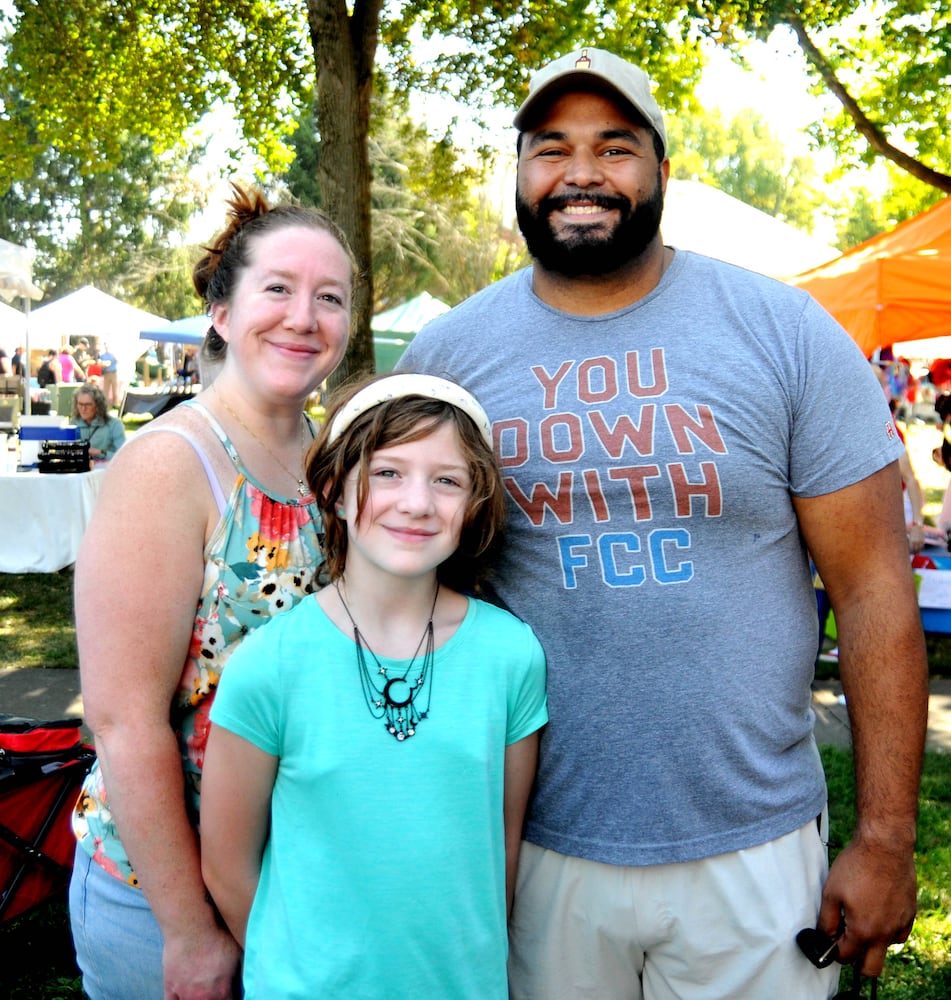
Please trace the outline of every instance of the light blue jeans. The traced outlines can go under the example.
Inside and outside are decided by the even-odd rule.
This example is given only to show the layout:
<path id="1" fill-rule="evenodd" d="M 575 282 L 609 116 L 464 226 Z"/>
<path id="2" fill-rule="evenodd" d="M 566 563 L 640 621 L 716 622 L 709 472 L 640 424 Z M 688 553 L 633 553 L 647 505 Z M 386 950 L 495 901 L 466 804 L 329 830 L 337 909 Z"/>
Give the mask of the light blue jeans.
<path id="1" fill-rule="evenodd" d="M 160 929 L 142 892 L 109 874 L 77 846 L 69 890 L 70 921 L 77 962 L 83 974 L 83 987 L 90 1000 L 164 1000 L 162 963 L 163 941 Z"/>

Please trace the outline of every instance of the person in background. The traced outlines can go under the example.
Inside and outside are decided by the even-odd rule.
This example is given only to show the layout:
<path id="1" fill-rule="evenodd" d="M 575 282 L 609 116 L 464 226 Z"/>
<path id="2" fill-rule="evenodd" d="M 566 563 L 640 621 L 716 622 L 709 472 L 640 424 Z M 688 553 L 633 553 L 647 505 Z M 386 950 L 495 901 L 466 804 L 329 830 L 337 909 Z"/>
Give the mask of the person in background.
<path id="1" fill-rule="evenodd" d="M 539 728 L 546 722 L 544 654 L 529 627 L 502 610 L 468 596 L 487 571 L 504 523 L 504 495 L 487 418 L 476 400 L 460 386 L 433 376 L 402 374 L 351 386 L 339 396 L 307 461 L 308 482 L 321 507 L 326 529 L 325 551 L 331 584 L 255 635 L 232 656 L 216 697 L 204 769 L 201 820 L 203 838 L 215 847 L 201 856 L 206 882 L 228 925 L 245 948 L 244 997 L 359 997 L 365 1000 L 508 1000 L 506 976 L 507 924 L 526 803 L 535 771 Z M 412 852 L 409 867 L 393 861 L 404 848 Z M 366 948 L 366 928 L 373 927 L 374 946 Z"/>
<path id="2" fill-rule="evenodd" d="M 49 349 L 45 354 L 37 372 L 37 381 L 40 388 L 45 388 L 50 385 L 54 385 L 61 381 L 61 373 L 60 364 L 55 350 Z"/>
<path id="3" fill-rule="evenodd" d="M 18 346 L 11 360 L 11 374 L 15 376 L 24 376 L 26 367 L 24 357 L 25 348 L 22 346 Z"/>
<path id="4" fill-rule="evenodd" d="M 14 374 L 11 365 L 9 357 L 4 349 L 0 348 L 0 375 L 5 376 Z"/>
<path id="5" fill-rule="evenodd" d="M 177 377 L 186 385 L 190 385 L 198 380 L 199 374 L 196 346 L 187 346 L 184 351 L 181 364 L 176 373 Z"/>
<path id="6" fill-rule="evenodd" d="M 905 434 L 898 422 L 897 413 L 901 395 L 896 395 L 887 371 L 881 364 L 872 364 L 873 369 L 885 395 L 892 417 L 895 429 L 903 446 L 903 450 L 899 457 L 899 466 L 902 480 L 903 500 L 909 550 L 913 553 L 919 553 L 925 544 L 925 530 L 923 510 L 924 496 L 919 482 L 915 474 L 908 449 Z"/>
<path id="7" fill-rule="evenodd" d="M 269 207 L 261 194 L 235 186 L 224 228 L 194 267 L 194 285 L 212 317 L 205 348 L 221 361 L 214 387 L 161 416 L 131 438 L 112 459 L 74 571 L 77 638 L 85 719 L 95 735 L 97 757 L 72 818 L 78 843 L 70 888 L 71 925 L 84 987 L 91 1000 L 220 1000 L 239 996 L 240 947 L 218 917 L 201 877 L 197 829 L 201 776 L 211 702 L 229 657 L 247 635 L 315 590 L 321 527 L 319 509 L 303 478 L 303 455 L 315 432 L 303 408 L 312 390 L 334 370 L 344 355 L 349 333 L 356 265 L 341 232 L 325 215 L 293 204 Z"/>
<path id="8" fill-rule="evenodd" d="M 104 392 L 109 408 L 118 408 L 120 401 L 118 383 L 118 361 L 116 357 L 109 349 L 108 344 L 104 343 L 97 359 L 100 365 Z"/>
<path id="9" fill-rule="evenodd" d="M 102 373 L 103 375 L 102 365 L 97 355 L 91 355 L 86 366 L 87 380 L 92 381 L 96 384 L 102 387 L 103 383 Z"/>
<path id="10" fill-rule="evenodd" d="M 112 458 L 125 441 L 125 430 L 121 420 L 109 414 L 105 397 L 101 389 L 95 383 L 85 382 L 75 393 L 73 399 L 72 420 L 79 427 L 81 440 L 89 442 L 89 456 L 96 461 L 104 462 Z"/>
<path id="11" fill-rule="evenodd" d="M 90 352 L 88 339 L 80 337 L 74 349 L 74 361 L 85 374 L 88 377 L 87 367 L 92 359 Z"/>
<path id="12" fill-rule="evenodd" d="M 935 390 L 934 409 L 939 421 L 940 444 L 933 449 L 932 458 L 936 465 L 951 473 L 951 359 L 940 358 L 933 361 L 929 370 L 929 379 Z M 946 539 L 951 539 L 951 489 L 946 488 L 937 520 L 938 530 L 945 535 Z M 946 543 L 951 550 L 951 540 Z"/>
<path id="13" fill-rule="evenodd" d="M 452 376 L 479 397 L 491 420 L 510 501 L 510 524 L 495 585 L 499 601 L 535 628 L 547 655 L 550 722 L 543 733 L 511 921 L 510 983 L 512 1000 L 769 997 L 824 998 L 834 993 L 838 967 L 816 968 L 795 942 L 805 928 L 835 940 L 838 958 L 877 975 L 889 944 L 907 938 L 916 912 L 915 840 L 917 796 L 927 717 L 928 671 L 901 506 L 898 438 L 879 386 L 856 344 L 808 294 L 755 273 L 664 244 L 660 228 L 669 169 L 664 120 L 643 71 L 611 53 L 587 47 L 539 69 L 517 114 L 516 210 L 533 261 L 432 322 L 411 342 L 397 367 Z M 840 667 L 852 728 L 857 794 L 856 830 L 827 873 L 825 779 L 814 739 L 811 685 L 819 634 L 808 552 L 826 585 L 838 625 Z"/>
<path id="14" fill-rule="evenodd" d="M 83 381 L 85 378 L 85 373 L 75 360 L 73 348 L 69 344 L 64 344 L 61 348 L 58 356 L 61 372 L 61 381 L 64 383 L 70 383 L 76 381 Z"/>

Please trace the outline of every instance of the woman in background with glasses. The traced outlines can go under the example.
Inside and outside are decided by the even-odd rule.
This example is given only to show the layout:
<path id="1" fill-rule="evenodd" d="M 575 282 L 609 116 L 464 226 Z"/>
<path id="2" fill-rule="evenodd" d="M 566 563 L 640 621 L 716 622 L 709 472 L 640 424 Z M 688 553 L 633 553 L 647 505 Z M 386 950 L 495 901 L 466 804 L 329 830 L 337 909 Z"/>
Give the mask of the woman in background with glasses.
<path id="1" fill-rule="evenodd" d="M 72 412 L 72 422 L 79 427 L 80 439 L 89 443 L 89 454 L 91 459 L 100 462 L 109 461 L 125 441 L 125 429 L 120 419 L 109 414 L 105 397 L 102 391 L 95 383 L 87 382 L 74 394 Z"/>

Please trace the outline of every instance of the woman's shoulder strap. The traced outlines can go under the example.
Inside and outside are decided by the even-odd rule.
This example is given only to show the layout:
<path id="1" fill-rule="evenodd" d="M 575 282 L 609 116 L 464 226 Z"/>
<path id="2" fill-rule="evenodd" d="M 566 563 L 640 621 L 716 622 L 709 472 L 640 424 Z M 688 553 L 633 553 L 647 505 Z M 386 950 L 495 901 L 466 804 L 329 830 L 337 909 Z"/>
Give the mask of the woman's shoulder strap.
<path id="1" fill-rule="evenodd" d="M 222 489 L 211 460 L 203 447 L 187 429 L 179 425 L 168 423 L 162 423 L 142 429 L 138 434 L 166 432 L 176 434 L 187 442 L 192 448 L 198 457 L 206 474 L 207 480 L 212 491 L 219 514 L 223 514 L 227 506 L 227 499 Z"/>

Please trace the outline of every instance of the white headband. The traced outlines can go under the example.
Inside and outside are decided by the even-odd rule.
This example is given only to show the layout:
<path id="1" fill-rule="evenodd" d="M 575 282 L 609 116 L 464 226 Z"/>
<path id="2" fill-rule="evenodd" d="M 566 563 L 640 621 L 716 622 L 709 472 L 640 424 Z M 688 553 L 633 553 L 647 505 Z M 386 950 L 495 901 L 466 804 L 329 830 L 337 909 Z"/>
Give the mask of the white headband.
<path id="1" fill-rule="evenodd" d="M 473 396 L 459 385 L 435 376 L 413 373 L 401 373 L 386 377 L 367 386 L 356 393 L 334 417 L 327 441 L 328 445 L 334 443 L 359 415 L 391 399 L 408 396 L 419 396 L 441 400 L 458 408 L 471 417 L 489 448 L 493 445 L 491 424 L 485 411 Z"/>

